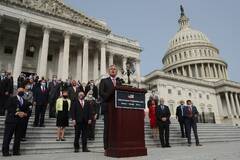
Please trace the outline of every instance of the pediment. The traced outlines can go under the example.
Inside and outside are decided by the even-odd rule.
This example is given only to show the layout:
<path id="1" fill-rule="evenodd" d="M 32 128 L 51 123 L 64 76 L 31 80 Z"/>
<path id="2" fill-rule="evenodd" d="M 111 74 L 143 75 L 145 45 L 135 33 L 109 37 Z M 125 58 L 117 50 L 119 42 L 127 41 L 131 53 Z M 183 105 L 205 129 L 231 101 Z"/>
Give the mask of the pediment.
<path id="1" fill-rule="evenodd" d="M 5 4 L 6 5 L 13 5 L 24 8 L 33 10 L 41 13 L 50 15 L 55 17 L 60 18 L 79 24 L 90 27 L 107 32 L 110 32 L 110 30 L 104 25 L 96 20 L 93 19 L 86 16 L 82 13 L 71 8 L 62 3 L 57 0 L 0 0 L 0 2 Z"/>

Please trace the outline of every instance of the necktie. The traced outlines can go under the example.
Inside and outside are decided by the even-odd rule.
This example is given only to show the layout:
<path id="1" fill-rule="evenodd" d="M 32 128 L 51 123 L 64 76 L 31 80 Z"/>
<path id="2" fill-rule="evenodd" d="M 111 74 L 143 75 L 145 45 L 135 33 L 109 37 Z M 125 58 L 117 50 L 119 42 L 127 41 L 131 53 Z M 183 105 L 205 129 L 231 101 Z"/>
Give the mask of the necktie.
<path id="1" fill-rule="evenodd" d="M 82 109 L 84 107 L 83 100 L 80 100 L 81 105 Z"/>
<path id="2" fill-rule="evenodd" d="M 113 81 L 114 86 L 116 86 L 116 79 L 114 78 L 112 78 L 112 83 Z"/>
<path id="3" fill-rule="evenodd" d="M 162 110 L 164 110 L 164 106 L 163 105 L 161 106 Z"/>
<path id="4" fill-rule="evenodd" d="M 19 98 L 20 102 L 20 106 L 22 107 L 23 105 L 23 101 L 22 97 Z"/>

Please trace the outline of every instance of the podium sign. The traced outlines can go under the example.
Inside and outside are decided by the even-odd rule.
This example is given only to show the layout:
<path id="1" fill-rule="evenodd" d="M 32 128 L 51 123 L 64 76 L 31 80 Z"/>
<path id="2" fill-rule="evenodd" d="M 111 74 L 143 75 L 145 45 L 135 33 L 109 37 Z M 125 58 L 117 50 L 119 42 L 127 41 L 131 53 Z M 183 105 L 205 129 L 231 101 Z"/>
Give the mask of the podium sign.
<path id="1" fill-rule="evenodd" d="M 137 109 L 144 110 L 145 108 L 145 94 L 136 92 L 124 91 L 120 90 L 116 90 L 115 93 L 115 107 L 118 108 L 133 109 Z"/>
<path id="2" fill-rule="evenodd" d="M 108 147 L 105 151 L 105 155 L 111 157 L 126 157 L 143 156 L 147 155 L 147 149 L 145 146 L 144 122 L 145 95 L 146 91 L 144 89 L 140 89 L 127 86 L 117 86 L 115 89 L 115 94 L 108 106 Z"/>

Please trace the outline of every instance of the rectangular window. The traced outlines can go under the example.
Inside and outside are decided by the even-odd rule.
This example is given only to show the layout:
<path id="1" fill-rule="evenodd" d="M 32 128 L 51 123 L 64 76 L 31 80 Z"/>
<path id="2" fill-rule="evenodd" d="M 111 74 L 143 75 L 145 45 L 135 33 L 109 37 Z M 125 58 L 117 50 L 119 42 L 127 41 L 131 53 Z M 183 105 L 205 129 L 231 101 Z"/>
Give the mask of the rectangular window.
<path id="1" fill-rule="evenodd" d="M 171 94 L 172 92 L 172 90 L 170 89 L 168 89 L 168 94 Z"/>
<path id="2" fill-rule="evenodd" d="M 7 54 L 13 54 L 13 47 L 11 46 L 5 46 L 4 49 L 4 53 Z"/>
<path id="3" fill-rule="evenodd" d="M 48 61 L 52 61 L 53 59 L 53 55 L 48 55 Z"/>

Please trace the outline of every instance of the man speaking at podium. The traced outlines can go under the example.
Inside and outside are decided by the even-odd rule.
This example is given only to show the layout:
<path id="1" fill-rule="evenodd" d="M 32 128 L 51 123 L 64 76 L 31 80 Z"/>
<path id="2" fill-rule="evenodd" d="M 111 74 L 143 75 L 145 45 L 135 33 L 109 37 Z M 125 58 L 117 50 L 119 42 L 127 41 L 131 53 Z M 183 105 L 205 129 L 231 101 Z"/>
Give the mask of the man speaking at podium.
<path id="1" fill-rule="evenodd" d="M 104 135 L 103 139 L 104 143 L 104 147 L 105 151 L 109 146 L 108 145 L 108 128 L 109 130 L 108 121 L 108 106 L 109 102 L 113 102 L 114 100 L 115 88 L 113 87 L 121 85 L 122 83 L 121 79 L 118 77 L 116 77 L 118 71 L 115 65 L 110 65 L 108 69 L 108 71 L 109 77 L 107 78 L 102 79 L 99 86 L 99 94 L 101 98 L 101 108 L 102 112 L 104 115 Z"/>

